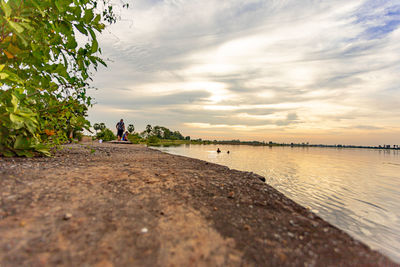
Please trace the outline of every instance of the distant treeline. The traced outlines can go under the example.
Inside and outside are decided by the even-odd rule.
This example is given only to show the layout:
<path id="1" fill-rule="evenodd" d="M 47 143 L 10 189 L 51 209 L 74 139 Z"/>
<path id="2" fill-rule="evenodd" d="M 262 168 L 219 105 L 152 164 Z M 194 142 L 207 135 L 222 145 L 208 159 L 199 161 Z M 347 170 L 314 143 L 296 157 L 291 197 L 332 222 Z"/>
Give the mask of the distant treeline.
<path id="1" fill-rule="evenodd" d="M 337 144 L 333 145 L 319 144 L 299 143 L 278 143 L 270 141 L 269 142 L 259 141 L 248 141 L 232 140 L 216 141 L 218 140 L 210 141 L 204 141 L 200 139 L 198 140 L 209 143 L 217 144 L 240 145 L 266 146 L 279 146 L 302 147 L 323 147 L 346 148 L 358 148 L 381 149 L 389 149 L 400 150 L 400 146 L 398 145 L 386 145 L 370 146 L 348 145 Z"/>

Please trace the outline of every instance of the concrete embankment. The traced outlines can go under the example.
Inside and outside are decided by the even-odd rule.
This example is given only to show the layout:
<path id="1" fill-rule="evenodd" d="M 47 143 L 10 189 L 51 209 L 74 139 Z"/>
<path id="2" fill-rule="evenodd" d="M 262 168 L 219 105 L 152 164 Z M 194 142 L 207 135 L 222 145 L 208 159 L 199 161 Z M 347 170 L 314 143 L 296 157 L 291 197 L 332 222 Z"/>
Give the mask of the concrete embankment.
<path id="1" fill-rule="evenodd" d="M 167 154 L 138 145 L 95 144 L 67 146 L 52 158 L 14 159 L 0 158 L 0 266 L 191 266 L 398 266 L 387 258 L 369 248 L 292 201 L 262 181 L 260 176 L 189 158 Z"/>

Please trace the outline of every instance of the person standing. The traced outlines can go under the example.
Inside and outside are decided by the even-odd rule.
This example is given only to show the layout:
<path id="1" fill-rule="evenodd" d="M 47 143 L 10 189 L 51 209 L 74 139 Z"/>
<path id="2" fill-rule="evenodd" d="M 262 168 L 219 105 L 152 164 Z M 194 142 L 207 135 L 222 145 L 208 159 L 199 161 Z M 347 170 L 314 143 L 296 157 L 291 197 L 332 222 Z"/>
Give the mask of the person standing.
<path id="1" fill-rule="evenodd" d="M 119 141 L 121 141 L 122 136 L 125 130 L 125 126 L 122 118 L 116 125 L 118 140 Z"/>

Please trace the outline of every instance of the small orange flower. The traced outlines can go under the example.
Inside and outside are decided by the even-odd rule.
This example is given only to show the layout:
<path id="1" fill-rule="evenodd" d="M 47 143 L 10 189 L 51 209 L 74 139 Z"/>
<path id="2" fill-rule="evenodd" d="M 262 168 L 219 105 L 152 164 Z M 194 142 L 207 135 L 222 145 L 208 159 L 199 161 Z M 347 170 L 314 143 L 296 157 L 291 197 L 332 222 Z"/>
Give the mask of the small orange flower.
<path id="1" fill-rule="evenodd" d="M 47 134 L 45 135 L 51 136 L 55 134 L 55 131 L 53 130 L 46 129 L 43 131 Z"/>
<path id="2" fill-rule="evenodd" d="M 11 53 L 6 50 L 4 50 L 4 52 L 6 55 L 8 59 L 11 59 L 15 57 L 11 54 Z"/>

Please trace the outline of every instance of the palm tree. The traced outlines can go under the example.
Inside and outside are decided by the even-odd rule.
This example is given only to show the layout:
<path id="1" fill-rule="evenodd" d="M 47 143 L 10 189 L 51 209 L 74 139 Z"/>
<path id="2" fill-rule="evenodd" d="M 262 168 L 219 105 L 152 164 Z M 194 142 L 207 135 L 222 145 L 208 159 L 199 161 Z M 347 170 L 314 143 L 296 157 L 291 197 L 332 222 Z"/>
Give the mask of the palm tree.
<path id="1" fill-rule="evenodd" d="M 106 127 L 105 123 L 101 123 L 99 124 L 100 128 L 101 131 L 105 129 Z"/>
<path id="2" fill-rule="evenodd" d="M 93 128 L 96 132 L 97 135 L 97 131 L 100 130 L 100 124 L 99 123 L 95 123 L 93 126 Z"/>
<path id="3" fill-rule="evenodd" d="M 127 129 L 130 134 L 132 134 L 134 132 L 135 128 L 133 124 L 129 124 Z"/>
<path id="4" fill-rule="evenodd" d="M 150 134 L 152 130 L 152 126 L 150 124 L 146 126 L 146 130 L 145 130 L 147 134 L 147 135 L 151 135 Z"/>

